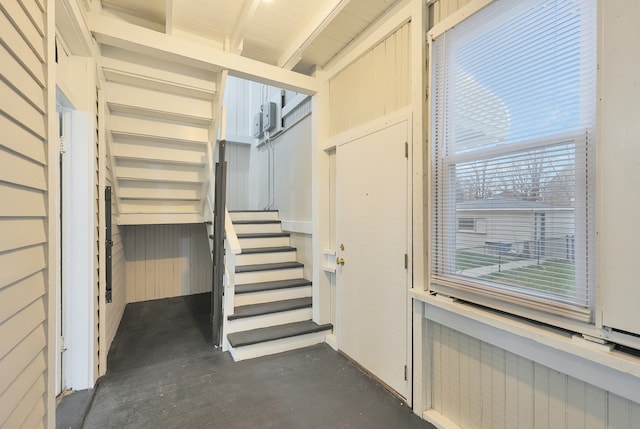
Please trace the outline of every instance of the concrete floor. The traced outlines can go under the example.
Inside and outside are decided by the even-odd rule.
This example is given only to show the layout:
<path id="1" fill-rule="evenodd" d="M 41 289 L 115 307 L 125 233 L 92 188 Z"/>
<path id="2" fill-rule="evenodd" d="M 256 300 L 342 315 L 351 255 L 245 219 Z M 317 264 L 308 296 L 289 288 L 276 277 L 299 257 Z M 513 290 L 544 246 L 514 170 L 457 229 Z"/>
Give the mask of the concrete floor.
<path id="1" fill-rule="evenodd" d="M 108 358 L 108 373 L 99 382 L 89 411 L 84 422 L 84 428 L 393 428 L 433 428 L 348 360 L 324 344 L 268 357 L 234 363 L 229 354 L 213 349 L 210 343 L 209 294 L 138 303 L 128 305 Z"/>
<path id="2" fill-rule="evenodd" d="M 56 429 L 82 429 L 83 422 L 84 418 L 88 412 L 94 392 L 94 388 L 89 390 L 76 391 L 63 394 L 59 399 L 56 409 Z"/>

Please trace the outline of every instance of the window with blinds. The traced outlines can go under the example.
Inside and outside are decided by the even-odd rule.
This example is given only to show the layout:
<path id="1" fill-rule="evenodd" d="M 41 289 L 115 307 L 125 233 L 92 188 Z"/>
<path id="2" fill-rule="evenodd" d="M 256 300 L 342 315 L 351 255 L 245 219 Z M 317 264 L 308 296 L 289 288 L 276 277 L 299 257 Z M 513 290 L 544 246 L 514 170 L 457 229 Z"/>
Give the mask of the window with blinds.
<path id="1" fill-rule="evenodd" d="M 586 321 L 590 321 L 593 296 L 593 241 L 596 68 L 596 0 L 526 0 L 517 2 L 497 1 L 433 38 L 431 47 L 432 189 L 431 290 L 474 301 L 515 304 Z M 481 219 L 482 229 L 476 226 Z"/>

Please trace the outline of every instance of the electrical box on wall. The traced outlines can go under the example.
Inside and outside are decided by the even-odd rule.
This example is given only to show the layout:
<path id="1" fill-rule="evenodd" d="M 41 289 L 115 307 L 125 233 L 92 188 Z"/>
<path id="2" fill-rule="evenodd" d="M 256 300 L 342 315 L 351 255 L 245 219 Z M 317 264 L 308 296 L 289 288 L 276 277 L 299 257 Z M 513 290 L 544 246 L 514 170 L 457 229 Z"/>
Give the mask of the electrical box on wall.
<path id="1" fill-rule="evenodd" d="M 275 129 L 277 124 L 277 104 L 274 102 L 268 102 L 262 106 L 262 131 L 271 131 Z"/>
<path id="2" fill-rule="evenodd" d="M 263 120 L 263 116 L 262 112 L 259 112 L 254 115 L 253 132 L 253 137 L 258 139 L 263 137 L 263 132 L 262 128 Z"/>

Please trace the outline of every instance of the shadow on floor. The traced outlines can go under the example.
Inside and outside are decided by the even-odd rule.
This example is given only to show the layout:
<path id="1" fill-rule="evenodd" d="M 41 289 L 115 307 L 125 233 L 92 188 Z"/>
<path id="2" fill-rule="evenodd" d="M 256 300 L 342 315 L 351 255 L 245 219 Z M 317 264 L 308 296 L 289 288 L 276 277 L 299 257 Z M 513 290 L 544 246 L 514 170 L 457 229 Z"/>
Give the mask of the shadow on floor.
<path id="1" fill-rule="evenodd" d="M 209 320 L 210 294 L 198 295 L 138 303 L 128 305 L 108 358 L 108 373 L 99 382 L 84 427 L 89 428 L 392 428 L 434 428 L 413 414 L 411 410 L 345 358 L 324 344 L 262 358 L 234 363 L 229 354 L 213 348 L 210 343 Z"/>

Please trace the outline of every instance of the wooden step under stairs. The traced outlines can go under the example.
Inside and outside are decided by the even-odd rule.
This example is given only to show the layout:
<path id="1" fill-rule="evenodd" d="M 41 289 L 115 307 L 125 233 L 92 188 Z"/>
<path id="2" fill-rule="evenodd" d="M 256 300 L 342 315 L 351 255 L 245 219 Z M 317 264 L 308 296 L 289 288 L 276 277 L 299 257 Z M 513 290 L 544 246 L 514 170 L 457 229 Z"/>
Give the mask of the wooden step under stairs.
<path id="1" fill-rule="evenodd" d="M 312 283 L 303 277 L 304 265 L 296 260 L 297 252 L 295 248 L 291 247 L 289 234 L 282 231 L 281 222 L 277 211 L 231 211 L 229 213 L 242 250 L 235 258 L 235 268 L 234 309 L 233 314 L 225 315 L 224 326 L 226 346 L 236 361 L 282 352 L 324 342 L 326 337 L 334 329 L 331 324 L 319 325 L 312 321 Z"/>

